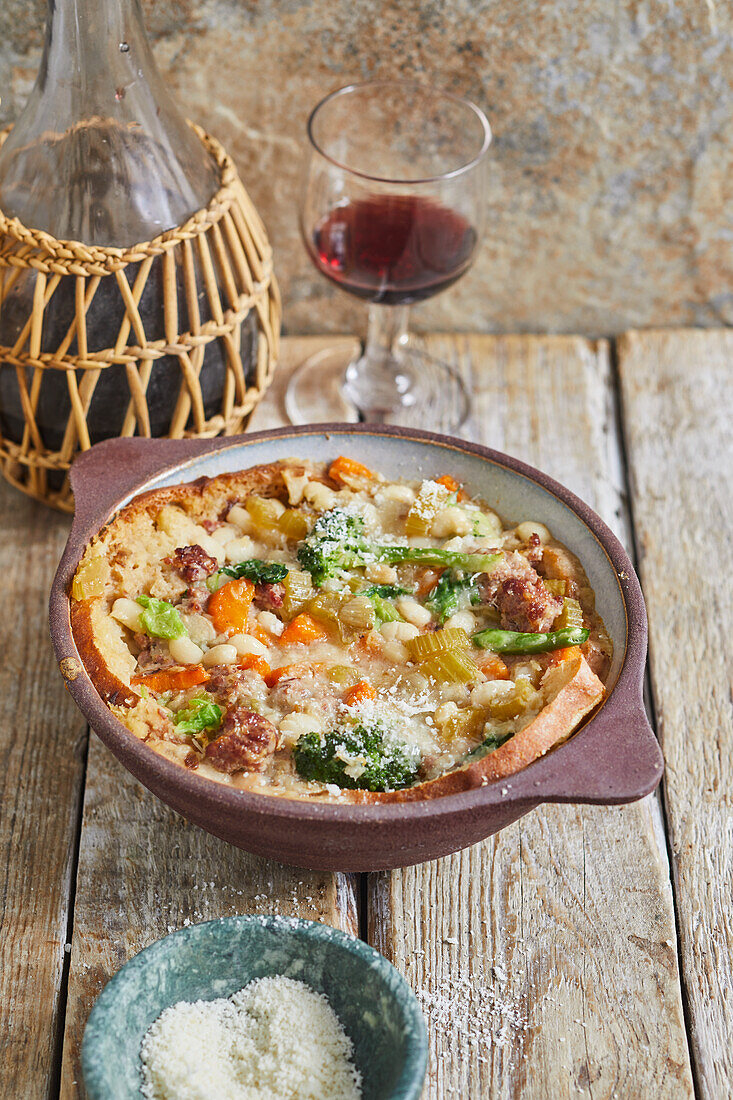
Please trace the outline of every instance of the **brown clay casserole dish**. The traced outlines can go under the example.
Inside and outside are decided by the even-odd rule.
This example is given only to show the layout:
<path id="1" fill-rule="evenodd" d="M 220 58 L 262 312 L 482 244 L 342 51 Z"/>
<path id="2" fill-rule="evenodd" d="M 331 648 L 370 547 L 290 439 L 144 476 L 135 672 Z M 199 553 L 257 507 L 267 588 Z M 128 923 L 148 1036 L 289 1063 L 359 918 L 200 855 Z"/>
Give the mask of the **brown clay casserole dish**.
<path id="1" fill-rule="evenodd" d="M 304 866 L 359 870 L 395 867 L 446 854 L 491 834 L 542 801 L 625 802 L 649 792 L 661 777 L 661 755 L 645 716 L 641 695 L 646 642 L 643 601 L 629 560 L 604 523 L 567 490 L 513 459 L 458 440 L 405 430 L 334 425 L 260 433 L 234 440 L 198 441 L 114 440 L 81 457 L 72 472 L 77 511 L 68 545 L 54 582 L 51 599 L 52 636 L 67 685 L 96 731 L 132 773 L 185 817 L 242 848 Z M 427 568 L 406 563 L 391 571 L 372 565 L 318 583 L 304 607 L 316 615 L 259 612 L 271 635 L 251 616 L 243 634 L 223 627 L 210 608 L 227 609 L 228 592 L 257 586 L 231 577 L 246 552 L 297 579 L 298 559 L 236 535 L 232 501 L 299 498 L 292 455 L 305 460 L 313 479 L 305 502 L 285 518 L 329 528 L 330 517 L 360 510 L 382 524 L 401 510 L 422 515 L 421 494 L 435 494 L 435 478 L 449 470 L 469 492 L 468 504 L 440 512 L 445 535 L 460 533 L 474 498 L 522 532 L 529 516 L 572 551 L 546 546 L 545 557 L 580 558 L 579 586 L 587 630 L 556 644 L 568 649 L 529 658 L 482 653 L 482 638 L 515 646 L 514 635 L 493 627 L 546 630 L 563 623 L 560 581 L 541 582 L 548 609 L 526 599 L 519 612 L 510 577 L 500 615 L 472 590 L 473 610 L 451 610 L 412 596 Z M 400 778 L 375 788 L 363 755 L 350 757 L 339 734 L 337 782 L 307 768 L 313 745 L 328 738 L 318 725 L 337 709 L 348 731 L 384 728 L 373 687 L 394 682 L 392 661 L 406 661 L 407 678 L 435 688 L 435 646 L 450 646 L 475 631 L 470 659 L 461 648 L 438 654 L 442 665 L 458 668 L 452 695 L 432 695 L 431 717 L 398 718 Z M 80 581 L 103 548 L 114 554 L 119 600 L 94 622 Z M 327 465 L 340 454 L 386 474 L 386 489 L 332 482 Z M 404 539 L 418 546 L 415 557 L 473 551 L 472 564 L 492 539 Z M 341 619 L 373 613 L 368 594 L 388 620 L 364 625 L 343 666 L 336 642 L 352 641 Z M 204 499 L 214 502 L 217 519 L 188 540 L 175 529 L 186 509 L 201 520 Z M 291 678 L 304 649 L 301 627 L 315 632 L 315 681 Z M 146 618 L 161 609 L 172 621 L 141 634 L 135 594 L 142 591 Z M 500 568 L 534 552 L 512 532 Z M 422 483 L 415 506 L 395 504 L 401 479 Z M 322 670 L 359 680 L 355 687 L 329 687 Z M 501 702 L 501 690 L 526 700 L 526 715 Z M 196 562 L 171 547 L 187 540 L 199 543 Z M 161 571 L 145 574 L 147 560 L 168 550 Z M 331 631 L 320 629 L 334 600 L 340 607 Z M 366 585 L 368 576 L 409 585 L 409 594 L 393 585 Z M 394 692 L 384 688 L 379 705 L 391 714 Z M 298 689 L 314 697 L 306 706 L 291 704 Z M 480 717 L 481 734 L 466 725 L 468 714 Z M 190 733 L 205 712 L 210 728 Z M 461 569 L 444 575 L 461 589 Z M 258 595 L 272 593 L 283 585 L 259 585 Z"/>

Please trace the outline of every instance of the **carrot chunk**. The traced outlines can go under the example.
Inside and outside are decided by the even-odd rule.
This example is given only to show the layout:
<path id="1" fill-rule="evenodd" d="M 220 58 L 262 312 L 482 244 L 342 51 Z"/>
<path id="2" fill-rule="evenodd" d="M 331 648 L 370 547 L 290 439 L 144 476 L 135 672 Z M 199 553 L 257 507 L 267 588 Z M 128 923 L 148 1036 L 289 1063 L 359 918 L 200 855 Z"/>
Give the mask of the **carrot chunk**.
<path id="1" fill-rule="evenodd" d="M 345 456 L 339 456 L 332 462 L 328 472 L 331 479 L 339 484 L 348 484 L 354 481 L 366 481 L 374 479 L 374 474 L 370 469 L 361 463 Z"/>
<path id="2" fill-rule="evenodd" d="M 366 680 L 361 680 L 346 692 L 343 698 L 343 702 L 348 706 L 354 706 L 366 701 L 373 701 L 377 699 L 377 692 L 373 686 Z"/>
<path id="3" fill-rule="evenodd" d="M 265 676 L 265 681 L 268 687 L 273 688 L 282 678 L 293 678 L 302 677 L 314 673 L 324 665 L 321 661 L 314 663 L 296 663 L 277 667 Z"/>
<path id="4" fill-rule="evenodd" d="M 484 663 L 477 661 L 480 669 L 489 679 L 496 680 L 505 680 L 510 678 L 509 671 L 504 661 L 497 654 L 491 654 Z"/>
<path id="5" fill-rule="evenodd" d="M 266 682 L 272 671 L 268 663 L 262 657 L 249 654 L 242 657 L 238 663 L 240 668 L 248 670 L 255 670 Z"/>
<path id="6" fill-rule="evenodd" d="M 219 634 L 232 635 L 246 630 L 247 617 L 255 592 L 255 585 L 245 578 L 228 581 L 214 593 L 209 600 L 208 611 L 212 617 L 214 626 Z"/>
<path id="7" fill-rule="evenodd" d="M 131 677 L 131 684 L 137 686 L 143 686 L 156 693 L 162 693 L 168 691 L 181 691 L 205 682 L 209 679 L 209 674 L 200 664 L 178 668 L 166 669 L 144 675 L 139 675 Z"/>
<path id="8" fill-rule="evenodd" d="M 581 656 L 582 652 L 580 646 L 569 646 L 564 648 L 552 651 L 549 662 L 549 666 L 554 666 L 569 660 L 574 660 Z"/>
<path id="9" fill-rule="evenodd" d="M 438 583 L 442 574 L 445 570 L 441 568 L 433 569 L 425 566 L 417 575 L 417 582 L 416 593 L 419 598 L 424 598 L 434 590 Z"/>
<path id="10" fill-rule="evenodd" d="M 307 644 L 328 638 L 328 631 L 310 615 L 304 612 L 295 617 L 287 626 L 280 637 L 280 645 L 286 645 L 297 643 Z"/>
<path id="11" fill-rule="evenodd" d="M 467 495 L 461 488 L 460 484 L 450 475 L 444 475 L 435 479 L 436 483 L 442 485 L 452 493 L 457 493 L 458 500 L 461 501 L 467 499 Z"/>

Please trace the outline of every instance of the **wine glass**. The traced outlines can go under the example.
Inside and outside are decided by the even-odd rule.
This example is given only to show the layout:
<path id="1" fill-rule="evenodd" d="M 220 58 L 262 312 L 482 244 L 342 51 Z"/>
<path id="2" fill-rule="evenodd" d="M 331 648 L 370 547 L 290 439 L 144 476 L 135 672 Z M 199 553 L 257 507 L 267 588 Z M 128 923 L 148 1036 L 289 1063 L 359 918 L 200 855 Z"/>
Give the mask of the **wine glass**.
<path id="1" fill-rule="evenodd" d="M 367 336 L 363 353 L 344 368 L 343 351 L 336 348 L 315 354 L 295 371 L 286 390 L 286 410 L 293 424 L 332 420 L 362 420 L 455 429 L 466 419 L 470 402 L 460 377 L 447 365 L 409 344 L 408 307 L 443 291 L 465 273 L 475 257 L 485 226 L 486 165 L 492 130 L 479 107 L 454 95 L 405 81 L 375 81 L 347 86 L 327 96 L 314 109 L 308 121 L 309 150 L 300 213 L 301 232 L 309 255 L 317 269 L 336 286 L 370 303 Z"/>

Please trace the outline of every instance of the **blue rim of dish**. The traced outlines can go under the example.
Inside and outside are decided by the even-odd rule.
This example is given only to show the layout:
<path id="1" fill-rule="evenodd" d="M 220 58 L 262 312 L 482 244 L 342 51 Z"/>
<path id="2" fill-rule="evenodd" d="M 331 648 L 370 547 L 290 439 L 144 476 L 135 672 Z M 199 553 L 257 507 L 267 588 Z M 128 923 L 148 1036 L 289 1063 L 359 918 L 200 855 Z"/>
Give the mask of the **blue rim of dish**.
<path id="1" fill-rule="evenodd" d="M 93 1054 L 97 1038 L 105 1029 L 104 1017 L 107 1009 L 114 1001 L 119 986 L 133 972 L 156 964 L 158 957 L 173 949 L 173 942 L 202 935 L 202 930 L 215 926 L 231 925 L 240 928 L 256 924 L 279 933 L 299 933 L 326 943 L 334 943 L 359 956 L 380 974 L 397 1004 L 405 1023 L 406 1043 L 406 1056 L 400 1077 L 387 1100 L 419 1100 L 427 1070 L 428 1039 L 424 1018 L 415 995 L 403 975 L 379 952 L 364 941 L 324 923 L 293 917 L 252 914 L 243 914 L 189 925 L 158 939 L 128 960 L 107 983 L 93 1006 L 85 1027 L 81 1049 L 82 1072 L 89 1100 L 108 1100 L 108 1091 L 99 1069 L 93 1063 Z"/>

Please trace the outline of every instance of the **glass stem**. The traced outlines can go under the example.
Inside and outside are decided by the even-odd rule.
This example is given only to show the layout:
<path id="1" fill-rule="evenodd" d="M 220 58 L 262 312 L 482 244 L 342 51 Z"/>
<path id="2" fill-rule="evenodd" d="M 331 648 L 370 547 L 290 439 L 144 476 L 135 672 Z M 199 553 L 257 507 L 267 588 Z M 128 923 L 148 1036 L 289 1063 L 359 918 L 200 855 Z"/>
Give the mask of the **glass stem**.
<path id="1" fill-rule="evenodd" d="M 356 408 L 363 422 L 384 422 L 389 415 L 414 404 L 413 386 L 414 381 L 412 368 L 400 356 L 400 350 L 407 344 L 409 306 L 370 305 L 367 334 L 363 355 L 350 364 L 346 372 L 343 388 L 347 398 Z"/>
<path id="2" fill-rule="evenodd" d="M 396 306 L 377 305 L 373 304 L 369 306 L 367 335 L 364 353 L 365 358 L 375 363 L 379 362 L 380 358 L 391 358 L 400 345 L 406 344 L 408 336 L 408 327 L 409 307 L 404 305 Z"/>

